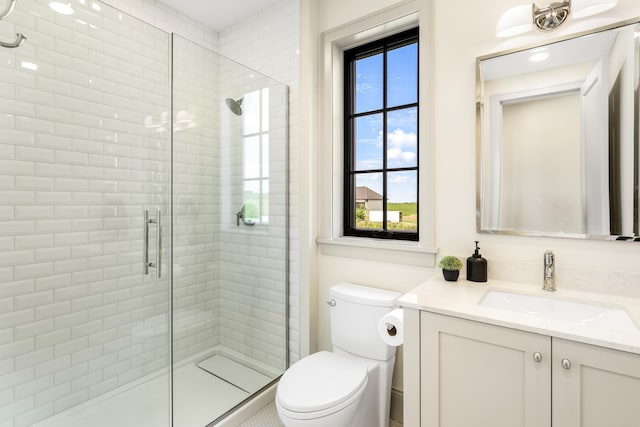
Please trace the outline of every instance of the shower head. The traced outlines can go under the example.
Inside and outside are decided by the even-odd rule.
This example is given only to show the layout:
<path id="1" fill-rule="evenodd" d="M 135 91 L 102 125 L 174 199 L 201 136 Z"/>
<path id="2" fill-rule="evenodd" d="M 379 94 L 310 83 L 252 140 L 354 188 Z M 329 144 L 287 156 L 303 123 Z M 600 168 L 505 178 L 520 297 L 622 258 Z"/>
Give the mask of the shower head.
<path id="1" fill-rule="evenodd" d="M 243 98 L 241 98 L 237 100 L 235 100 L 231 98 L 226 98 L 225 102 L 230 111 L 234 113 L 235 115 L 240 116 L 242 115 L 242 106 Z"/>

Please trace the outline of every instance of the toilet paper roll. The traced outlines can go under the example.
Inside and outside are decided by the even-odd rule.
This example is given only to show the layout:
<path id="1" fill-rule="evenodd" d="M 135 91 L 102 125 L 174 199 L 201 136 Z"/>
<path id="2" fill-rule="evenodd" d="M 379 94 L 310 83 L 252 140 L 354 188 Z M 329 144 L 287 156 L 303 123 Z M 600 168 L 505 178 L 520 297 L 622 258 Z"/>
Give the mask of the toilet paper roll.
<path id="1" fill-rule="evenodd" d="M 378 332 L 383 342 L 384 342 L 388 345 L 396 347 L 402 345 L 404 340 L 403 309 L 398 308 L 381 317 L 378 322 Z"/>

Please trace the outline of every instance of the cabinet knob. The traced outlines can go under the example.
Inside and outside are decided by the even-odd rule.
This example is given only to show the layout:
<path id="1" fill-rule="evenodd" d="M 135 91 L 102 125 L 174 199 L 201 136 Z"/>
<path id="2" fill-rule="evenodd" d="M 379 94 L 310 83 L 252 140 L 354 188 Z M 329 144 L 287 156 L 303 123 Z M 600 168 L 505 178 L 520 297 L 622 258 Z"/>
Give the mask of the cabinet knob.
<path id="1" fill-rule="evenodd" d="M 542 354 L 539 352 L 535 352 L 533 355 L 533 360 L 538 363 L 541 362 L 542 358 Z"/>
<path id="2" fill-rule="evenodd" d="M 571 367 L 571 362 L 569 359 L 565 358 L 564 357 L 561 361 L 561 364 L 563 368 L 569 370 Z"/>

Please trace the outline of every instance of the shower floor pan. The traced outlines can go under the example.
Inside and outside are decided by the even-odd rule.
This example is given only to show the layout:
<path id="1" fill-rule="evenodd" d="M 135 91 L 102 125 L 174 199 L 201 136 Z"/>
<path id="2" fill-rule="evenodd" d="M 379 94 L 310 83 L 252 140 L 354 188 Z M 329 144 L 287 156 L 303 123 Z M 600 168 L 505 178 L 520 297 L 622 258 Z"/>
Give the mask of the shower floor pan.
<path id="1" fill-rule="evenodd" d="M 182 364 L 174 370 L 174 420 L 176 427 L 203 427 L 241 402 L 254 392 L 271 382 L 272 378 L 220 354 L 216 354 L 203 360 L 201 356 Z M 36 423 L 33 427 L 111 427 L 115 426 L 160 427 L 168 427 L 169 409 L 168 373 L 161 373 L 115 390 Z"/>

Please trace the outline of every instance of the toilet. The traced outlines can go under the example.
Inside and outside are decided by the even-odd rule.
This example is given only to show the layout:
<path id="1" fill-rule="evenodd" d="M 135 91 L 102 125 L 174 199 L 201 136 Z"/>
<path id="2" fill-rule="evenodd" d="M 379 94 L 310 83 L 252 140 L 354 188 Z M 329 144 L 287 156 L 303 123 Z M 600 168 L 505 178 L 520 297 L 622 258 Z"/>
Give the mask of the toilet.
<path id="1" fill-rule="evenodd" d="M 275 401 L 278 414 L 285 427 L 382 427 L 388 425 L 392 374 L 395 361 L 395 348 L 384 343 L 380 337 L 377 328 L 378 320 L 397 306 L 396 302 L 401 293 L 344 283 L 331 286 L 329 299 L 331 331 L 333 350 L 318 352 L 302 359 L 293 365 L 284 373 L 279 382 Z"/>

